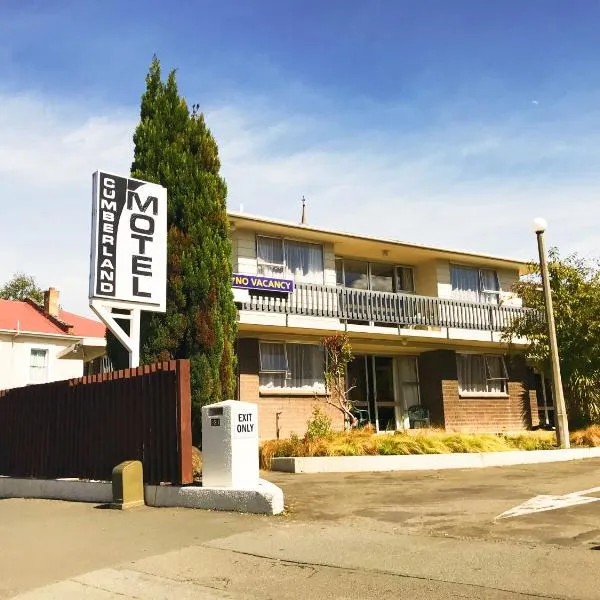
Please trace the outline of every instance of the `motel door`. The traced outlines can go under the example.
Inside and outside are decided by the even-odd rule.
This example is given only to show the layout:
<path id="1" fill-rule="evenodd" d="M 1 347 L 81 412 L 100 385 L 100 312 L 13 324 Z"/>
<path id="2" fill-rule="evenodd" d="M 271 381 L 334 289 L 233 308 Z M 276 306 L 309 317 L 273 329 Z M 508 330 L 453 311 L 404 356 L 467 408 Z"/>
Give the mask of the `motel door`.
<path id="1" fill-rule="evenodd" d="M 350 397 L 356 409 L 365 411 L 364 416 L 376 427 L 377 431 L 396 430 L 401 418 L 402 408 L 396 399 L 394 369 L 395 371 L 395 360 L 391 357 L 364 355 L 358 355 L 348 366 L 348 382 L 353 388 L 350 393 Z"/>

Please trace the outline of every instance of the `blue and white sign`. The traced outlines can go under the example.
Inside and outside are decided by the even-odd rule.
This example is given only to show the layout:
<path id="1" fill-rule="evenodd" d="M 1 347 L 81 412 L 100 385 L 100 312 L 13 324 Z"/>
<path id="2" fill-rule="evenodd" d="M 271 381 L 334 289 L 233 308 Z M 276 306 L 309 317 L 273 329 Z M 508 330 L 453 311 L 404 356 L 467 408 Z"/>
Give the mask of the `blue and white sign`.
<path id="1" fill-rule="evenodd" d="M 250 275 L 234 273 L 232 277 L 232 284 L 233 288 L 272 291 L 286 293 L 292 293 L 294 289 L 294 280 L 259 276 L 257 275 Z"/>

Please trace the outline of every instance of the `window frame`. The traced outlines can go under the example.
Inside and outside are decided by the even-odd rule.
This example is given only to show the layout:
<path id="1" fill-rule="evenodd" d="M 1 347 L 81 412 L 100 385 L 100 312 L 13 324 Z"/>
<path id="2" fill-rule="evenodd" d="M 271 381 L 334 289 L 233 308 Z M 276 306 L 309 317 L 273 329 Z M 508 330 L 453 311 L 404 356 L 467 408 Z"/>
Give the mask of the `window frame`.
<path id="1" fill-rule="evenodd" d="M 391 292 L 381 292 L 383 293 L 406 294 L 416 295 L 415 284 L 415 270 L 414 266 L 404 264 L 390 263 L 371 261 L 349 257 L 345 257 L 335 256 L 336 286 L 348 289 L 355 289 L 349 288 L 345 285 L 346 277 L 346 273 L 345 262 L 348 261 L 366 263 L 367 267 L 367 274 L 368 288 L 360 291 L 373 292 L 378 290 L 372 290 L 372 265 L 382 265 L 393 269 L 393 286 L 394 290 Z M 405 269 L 410 270 L 411 274 L 412 284 L 413 290 L 409 290 L 399 289 L 398 280 L 399 282 L 398 269 Z M 338 283 L 338 263 L 341 263 L 341 276 L 342 284 Z"/>
<path id="2" fill-rule="evenodd" d="M 320 348 L 319 344 L 303 342 L 283 342 L 279 340 L 271 340 L 265 339 L 259 341 L 259 396 L 279 395 L 290 396 L 327 396 L 325 377 L 326 359 L 326 352 L 323 353 L 323 362 L 322 387 L 313 386 L 312 388 L 284 387 L 269 387 L 261 383 L 260 378 L 261 374 L 283 374 L 284 380 L 293 379 L 288 358 L 288 345 L 301 346 L 310 346 L 314 348 Z M 284 357 L 285 357 L 286 370 L 264 370 L 262 367 L 262 344 L 277 344 L 283 346 Z"/>
<path id="3" fill-rule="evenodd" d="M 321 249 L 321 282 L 313 282 L 318 285 L 323 285 L 325 281 L 325 251 L 324 244 L 316 242 L 312 242 L 300 239 L 255 233 L 255 249 L 257 265 L 257 274 L 260 275 L 259 270 L 262 265 L 270 267 L 282 267 L 282 278 L 295 278 L 288 268 L 286 258 L 286 241 L 298 244 L 302 244 L 316 246 Z M 282 254 L 282 263 L 271 263 L 263 261 L 259 258 L 258 248 L 259 244 L 259 238 L 277 240 L 281 242 Z"/>
<path id="4" fill-rule="evenodd" d="M 475 266 L 471 265 L 452 262 L 449 263 L 450 275 L 450 282 L 452 286 L 452 268 L 454 267 L 462 269 L 466 269 L 477 272 L 477 279 L 478 287 L 477 292 L 479 299 L 478 303 L 495 304 L 500 304 L 500 296 L 502 292 L 498 270 L 493 268 Z M 495 277 L 497 286 L 497 290 L 490 290 L 484 287 L 482 274 L 484 271 L 493 272 Z M 491 302 L 484 302 L 483 299 L 486 295 L 489 297 L 495 297 L 495 301 Z M 450 293 L 454 293 L 454 289 L 452 289 Z"/>
<path id="5" fill-rule="evenodd" d="M 45 383 L 48 381 L 49 359 L 49 352 L 47 348 L 30 347 L 29 356 L 29 380 L 31 384 Z M 44 359 L 44 364 L 42 367 L 32 364 L 33 360 L 34 352 L 43 353 Z M 45 373 L 45 377 L 39 378 L 32 376 L 35 373 Z"/>
<path id="6" fill-rule="evenodd" d="M 509 376 L 506 362 L 505 355 L 501 354 L 486 353 L 464 352 L 456 352 L 457 378 L 459 397 L 470 398 L 483 398 L 487 397 L 502 398 L 509 398 L 508 390 Z M 459 357 L 465 358 L 472 357 L 478 357 L 483 358 L 483 362 L 485 377 L 485 391 L 470 391 L 462 389 L 460 373 Z M 500 359 L 501 370 L 504 375 L 503 377 L 491 377 L 491 370 L 488 361 L 490 359 Z M 501 391 L 490 390 L 490 382 L 502 381 Z M 472 387 L 473 382 L 469 382 Z"/>

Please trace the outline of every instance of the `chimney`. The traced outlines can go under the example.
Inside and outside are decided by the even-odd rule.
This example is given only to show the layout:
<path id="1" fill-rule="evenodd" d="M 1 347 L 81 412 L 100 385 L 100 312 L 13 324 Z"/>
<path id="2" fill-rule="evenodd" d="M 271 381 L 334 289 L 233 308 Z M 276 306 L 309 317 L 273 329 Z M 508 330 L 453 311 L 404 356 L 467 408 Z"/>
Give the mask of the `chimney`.
<path id="1" fill-rule="evenodd" d="M 302 207 L 301 224 L 306 224 L 306 202 L 304 196 L 302 198 Z"/>
<path id="2" fill-rule="evenodd" d="M 54 288 L 50 287 L 47 291 L 44 292 L 44 309 L 47 313 L 56 318 L 60 317 L 59 316 L 59 291 Z"/>

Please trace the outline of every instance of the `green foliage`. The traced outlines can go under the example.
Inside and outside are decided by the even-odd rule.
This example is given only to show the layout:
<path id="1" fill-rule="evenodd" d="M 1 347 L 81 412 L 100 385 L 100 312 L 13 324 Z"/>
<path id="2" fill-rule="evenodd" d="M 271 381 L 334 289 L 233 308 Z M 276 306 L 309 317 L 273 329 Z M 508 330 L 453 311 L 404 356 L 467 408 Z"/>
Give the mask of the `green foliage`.
<path id="1" fill-rule="evenodd" d="M 189 358 L 191 363 L 192 409 L 195 439 L 199 438 L 201 406 L 233 397 L 235 388 L 235 365 L 236 311 L 231 289 L 231 246 L 226 208 L 226 183 L 219 174 L 220 164 L 217 145 L 196 105 L 189 110 L 185 100 L 179 95 L 174 70 L 163 82 L 159 60 L 154 56 L 146 80 L 146 90 L 141 99 L 140 121 L 134 135 L 135 150 L 131 171 L 132 177 L 162 184 L 168 191 L 168 224 L 167 313 L 142 313 L 141 334 L 141 361 L 145 363 L 176 358 Z"/>
<path id="2" fill-rule="evenodd" d="M 574 255 L 562 259 L 554 247 L 549 253 L 548 263 L 555 321 L 565 399 L 571 424 L 576 427 L 600 421 L 600 273 L 597 264 L 592 264 Z M 540 319 L 539 314 L 545 315 L 545 308 L 541 282 L 539 264 L 531 263 L 528 276 L 516 284 L 513 291 L 523 299 L 524 305 L 538 311 L 518 319 L 504 333 L 505 339 L 510 340 L 515 336 L 528 338 L 529 342 L 525 353 L 529 363 L 550 378 L 549 343 L 545 318 Z"/>
<path id="3" fill-rule="evenodd" d="M 305 435 L 307 439 L 326 438 L 332 433 L 332 420 L 318 405 L 314 405 L 311 417 L 307 422 L 307 430 Z"/>
<path id="4" fill-rule="evenodd" d="M 44 294 L 41 288 L 38 286 L 34 277 L 20 272 L 14 274 L 0 289 L 0 298 L 10 300 L 16 300 L 23 301 L 30 298 L 42 306 L 44 300 Z"/>

